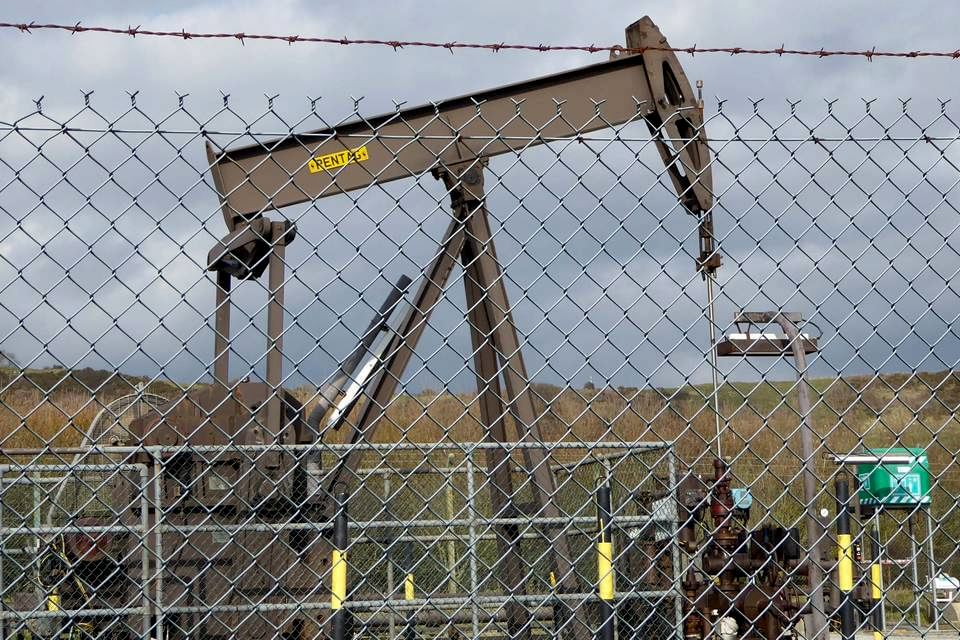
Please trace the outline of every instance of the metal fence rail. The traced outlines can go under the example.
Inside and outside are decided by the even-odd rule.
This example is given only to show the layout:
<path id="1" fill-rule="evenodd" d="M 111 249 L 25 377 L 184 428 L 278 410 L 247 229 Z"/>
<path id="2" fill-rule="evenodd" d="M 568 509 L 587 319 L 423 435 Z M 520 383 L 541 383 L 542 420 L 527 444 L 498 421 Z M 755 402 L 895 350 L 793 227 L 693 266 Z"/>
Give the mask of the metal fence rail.
<path id="1" fill-rule="evenodd" d="M 640 100 L 624 105 L 618 95 L 557 95 L 495 111 L 493 94 L 484 102 L 405 109 L 374 118 L 361 102 L 341 118 L 323 104 L 268 100 L 263 108 L 225 99 L 211 109 L 182 97 L 166 110 L 132 101 L 122 108 L 90 98 L 77 110 L 40 103 L 32 114 L 0 114 L 0 352 L 0 475 L 0 638 L 194 638 L 612 638 L 823 638 L 856 630 L 921 637 L 958 628 L 960 493 L 960 333 L 957 122 L 950 104 L 936 101 L 788 103 L 726 101 L 679 111 L 658 126 Z M 683 159 L 700 143 L 701 167 Z"/>

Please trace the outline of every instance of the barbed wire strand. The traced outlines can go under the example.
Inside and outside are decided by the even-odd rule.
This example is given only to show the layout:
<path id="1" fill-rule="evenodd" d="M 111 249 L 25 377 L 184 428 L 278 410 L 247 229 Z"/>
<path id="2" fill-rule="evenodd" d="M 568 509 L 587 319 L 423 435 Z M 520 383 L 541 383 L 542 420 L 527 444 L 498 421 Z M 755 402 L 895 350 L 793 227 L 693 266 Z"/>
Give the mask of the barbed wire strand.
<path id="1" fill-rule="evenodd" d="M 580 51 L 590 53 L 619 51 L 627 53 L 642 53 L 646 51 L 668 51 L 692 55 L 707 53 L 738 55 L 810 56 L 820 58 L 836 56 L 863 57 L 870 61 L 874 58 L 960 58 L 960 49 L 952 51 L 877 51 L 876 47 L 866 50 L 788 49 L 783 45 L 777 48 L 713 47 L 700 47 L 696 45 L 684 47 L 668 47 L 652 46 L 640 48 L 629 48 L 618 45 L 551 45 L 547 44 L 446 42 L 403 40 L 364 39 L 248 33 L 244 32 L 189 32 L 183 29 L 175 31 L 156 30 L 130 26 L 126 28 L 82 25 L 79 21 L 73 25 L 49 23 L 43 24 L 34 22 L 24 23 L 0 22 L 0 29 L 15 30 L 28 34 L 42 30 L 55 30 L 73 33 L 102 33 L 115 35 L 165 37 L 185 40 L 198 39 L 233 39 L 243 43 L 247 40 L 280 41 L 290 44 L 301 43 L 384 46 L 399 50 L 405 48 L 430 48 L 445 49 L 451 52 L 458 49 L 477 49 L 497 52 L 506 50 L 544 52 L 567 51 Z"/>

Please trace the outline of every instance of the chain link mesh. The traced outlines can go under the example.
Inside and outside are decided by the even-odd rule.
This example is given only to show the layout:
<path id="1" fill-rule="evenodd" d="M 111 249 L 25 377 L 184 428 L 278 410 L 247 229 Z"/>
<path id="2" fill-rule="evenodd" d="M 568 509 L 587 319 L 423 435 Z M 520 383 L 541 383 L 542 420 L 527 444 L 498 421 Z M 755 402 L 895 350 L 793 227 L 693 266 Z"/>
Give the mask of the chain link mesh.
<path id="1" fill-rule="evenodd" d="M 719 255 L 713 316 L 698 261 L 698 220 L 684 212 L 642 119 L 612 128 L 569 124 L 575 134 L 492 158 L 482 170 L 491 235 L 509 302 L 501 315 L 516 328 L 527 371 L 518 373 L 508 352 L 493 382 L 476 368 L 481 346 L 471 342 L 470 263 L 463 255 L 422 322 L 422 337 L 389 398 L 381 405 L 360 373 L 347 371 L 358 398 L 311 433 L 305 421 L 350 357 L 400 274 L 422 283 L 446 247 L 452 189 L 428 174 L 308 201 L 281 210 L 298 232 L 280 257 L 285 268 L 282 333 L 270 336 L 267 315 L 276 285 L 257 277 L 230 291 L 230 378 L 219 396 L 214 376 L 215 276 L 204 253 L 223 236 L 220 200 L 203 143 L 220 150 L 257 143 L 270 163 L 270 139 L 362 117 L 359 102 L 344 121 L 329 122 L 316 100 L 299 112 L 273 98 L 256 114 L 230 103 L 206 113 L 182 99 L 169 110 L 139 106 L 105 113 L 89 98 L 77 112 L 44 108 L 0 124 L 0 510 L 0 636 L 110 638 L 325 637 L 337 612 L 346 612 L 352 637 L 598 637 L 608 607 L 620 638 L 825 637 L 811 625 L 817 566 L 827 624 L 835 630 L 845 586 L 838 479 L 852 489 L 853 600 L 859 629 L 920 636 L 957 630 L 958 548 L 958 309 L 957 124 L 947 103 L 719 103 L 706 114 L 714 180 L 714 233 Z M 521 392 L 531 396 L 540 439 L 527 437 L 512 408 Z M 282 337 L 282 391 L 267 384 L 267 361 Z M 413 128 L 391 146 L 436 148 L 437 141 Z M 906 458 L 871 469 L 848 464 L 853 454 Z M 882 475 L 893 484 L 880 509 L 864 502 Z M 289 430 L 271 434 L 268 414 L 277 398 Z M 346 552 L 344 601 L 337 599 L 336 549 Z M 393 353 L 369 359 L 369 381 L 378 379 Z M 610 529 L 600 522 L 602 488 L 610 487 Z M 499 402 L 499 437 L 483 400 Z M 874 597 L 874 564 L 880 565 L 884 588 Z M 340 549 L 334 533 L 346 521 L 347 546 Z M 405 291 L 395 313 L 407 313 L 414 302 Z M 353 433 L 367 411 L 375 428 Z M 509 375 L 520 373 L 524 388 L 509 390 Z M 608 576 L 601 557 L 613 543 Z M 383 333 L 399 333 L 394 317 Z"/>

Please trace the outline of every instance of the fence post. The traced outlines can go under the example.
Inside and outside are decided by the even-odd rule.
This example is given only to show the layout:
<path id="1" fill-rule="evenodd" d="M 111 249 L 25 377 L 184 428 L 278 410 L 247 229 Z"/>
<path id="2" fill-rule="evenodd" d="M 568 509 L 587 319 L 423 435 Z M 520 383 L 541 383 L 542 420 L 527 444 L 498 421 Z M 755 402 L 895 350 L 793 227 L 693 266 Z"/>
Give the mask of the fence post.
<path id="1" fill-rule="evenodd" d="M 884 628 L 883 613 L 883 600 L 882 596 L 883 580 L 878 527 L 875 525 L 870 528 L 870 544 L 871 570 L 870 574 L 871 590 L 871 625 L 873 629 L 873 640 L 882 640 Z"/>
<path id="2" fill-rule="evenodd" d="M 676 628 L 676 639 L 682 640 L 684 624 L 683 600 L 684 596 L 683 583 L 684 570 L 680 535 L 683 524 L 680 519 L 680 494 L 677 464 L 677 457 L 674 447 L 674 442 L 669 442 L 668 447 L 668 468 L 669 488 L 673 510 L 673 519 L 671 523 L 671 562 L 675 624 Z"/>
<path id="3" fill-rule="evenodd" d="M 396 590 L 394 576 L 394 564 L 396 561 L 395 551 L 396 539 L 388 546 L 388 556 L 386 566 L 386 591 L 388 598 L 393 599 L 396 595 Z M 393 511 L 390 507 L 392 503 L 391 496 L 391 483 L 389 472 L 385 471 L 382 475 L 382 485 L 384 498 L 383 503 L 388 515 L 387 519 L 393 519 Z M 390 638 L 396 637 L 396 614 L 392 606 L 388 618 L 388 629 Z"/>
<path id="4" fill-rule="evenodd" d="M 615 580 L 613 564 L 613 556 L 614 552 L 611 535 L 612 514 L 611 503 L 611 492 L 609 483 L 605 482 L 598 487 L 597 494 L 598 529 L 597 554 L 598 580 L 598 594 L 600 598 L 598 640 L 614 640 L 615 630 L 615 622 L 613 601 L 615 596 Z"/>
<path id="5" fill-rule="evenodd" d="M 477 513 L 475 500 L 474 455 L 474 450 L 472 446 L 467 450 L 466 463 L 466 489 L 468 506 L 469 574 L 471 609 L 471 629 L 473 638 L 479 638 L 479 608 L 475 597 L 479 592 L 479 584 L 477 550 L 478 541 L 477 536 Z"/>
<path id="6" fill-rule="evenodd" d="M 166 611 L 164 601 L 164 587 L 163 583 L 164 575 L 163 539 L 162 520 L 163 516 L 162 501 L 163 496 L 162 489 L 162 461 L 159 454 L 155 455 L 150 454 L 151 477 L 154 495 L 154 542 L 154 568 L 155 594 L 154 600 L 156 612 L 156 637 L 165 638 L 165 619 Z M 231 536 L 237 536 L 234 532 Z"/>
<path id="7" fill-rule="evenodd" d="M 139 469 L 140 491 L 139 497 L 140 507 L 140 523 L 141 527 L 139 543 L 140 549 L 142 593 L 141 592 L 142 624 L 144 637 L 152 637 L 151 620 L 155 604 L 151 602 L 148 585 L 150 584 L 149 553 L 149 474 L 147 465 L 143 464 Z"/>
<path id="8" fill-rule="evenodd" d="M 334 521 L 333 542 L 331 556 L 331 607 L 332 611 L 331 620 L 333 640 L 346 640 L 347 632 L 347 619 L 348 612 L 344 607 L 347 594 L 347 557 L 348 537 L 347 494 L 341 491 L 336 495 L 337 509 Z"/>
<path id="9" fill-rule="evenodd" d="M 447 456 L 447 471 L 445 475 L 446 483 L 445 492 L 447 516 L 449 521 L 454 521 L 456 514 L 454 500 L 454 492 L 453 488 L 454 474 L 454 456 L 453 452 L 449 452 Z M 453 535 L 450 535 L 447 542 L 446 555 L 448 576 L 447 589 L 448 594 L 452 595 L 456 595 L 457 591 L 456 568 L 456 542 Z M 447 533 L 452 534 L 453 530 L 452 525 L 447 524 Z"/>
<path id="10" fill-rule="evenodd" d="M 853 567 L 851 525 L 849 506 L 849 484 L 846 476 L 842 475 L 835 482 L 837 508 L 838 582 L 841 594 L 840 611 L 841 636 L 844 640 L 854 640 L 857 625 L 854 618 L 853 585 Z"/>
<path id="11" fill-rule="evenodd" d="M 4 577 L 5 567 L 4 561 L 6 554 L 5 549 L 1 548 L 7 544 L 0 538 L 0 595 L 6 595 L 6 586 Z M 7 623 L 6 618 L 0 621 L 0 640 L 6 639 Z M 0 495 L 4 495 L 4 469 L 0 468 Z M 0 527 L 3 526 L 5 512 L 3 508 L 4 501 L 0 499 Z"/>
<path id="12" fill-rule="evenodd" d="M 934 540 L 934 531 L 932 511 L 932 503 L 925 506 L 926 517 L 926 524 L 929 560 L 928 564 L 931 583 L 930 584 L 932 600 L 932 614 L 934 627 L 934 631 L 940 631 L 940 617 L 941 613 L 940 608 L 937 602 L 936 581 L 939 571 L 936 564 Z"/>
<path id="13" fill-rule="evenodd" d="M 916 535 L 914 524 L 914 512 L 908 512 L 906 520 L 907 520 L 908 535 L 910 542 L 911 574 L 913 597 L 913 607 L 914 611 L 916 628 L 919 629 L 921 625 L 921 606 L 920 602 L 922 595 L 922 591 L 919 583 L 918 554 Z"/>
<path id="14" fill-rule="evenodd" d="M 413 551 L 413 540 L 407 540 L 404 545 L 404 600 L 410 606 L 410 602 L 416 599 Z M 404 640 L 416 640 L 417 636 L 416 629 L 416 613 L 413 608 L 409 608 L 407 611 L 403 636 Z"/>

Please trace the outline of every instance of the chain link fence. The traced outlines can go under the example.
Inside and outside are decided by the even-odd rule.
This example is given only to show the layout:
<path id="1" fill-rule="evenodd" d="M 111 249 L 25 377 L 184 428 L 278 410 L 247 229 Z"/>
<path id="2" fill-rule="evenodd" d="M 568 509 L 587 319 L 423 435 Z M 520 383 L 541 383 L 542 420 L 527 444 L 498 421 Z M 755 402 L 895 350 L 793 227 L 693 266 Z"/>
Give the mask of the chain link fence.
<path id="1" fill-rule="evenodd" d="M 557 100 L 548 113 L 516 100 L 500 120 L 469 104 L 486 133 L 452 132 L 441 105 L 369 119 L 361 103 L 334 121 L 323 104 L 270 100 L 257 112 L 230 101 L 206 110 L 181 97 L 172 107 L 101 108 L 90 95 L 76 112 L 46 105 L 0 123 L 0 579 L 2 638 L 614 638 L 822 638 L 843 631 L 847 614 L 859 630 L 922 637 L 957 630 L 960 528 L 959 336 L 958 125 L 948 104 L 934 101 L 789 103 L 715 101 L 683 144 L 700 135 L 710 154 L 712 208 L 691 216 L 658 144 L 671 136 L 639 107 L 616 124 L 599 92 L 588 108 Z M 257 214 L 229 212 L 244 197 Z"/>

